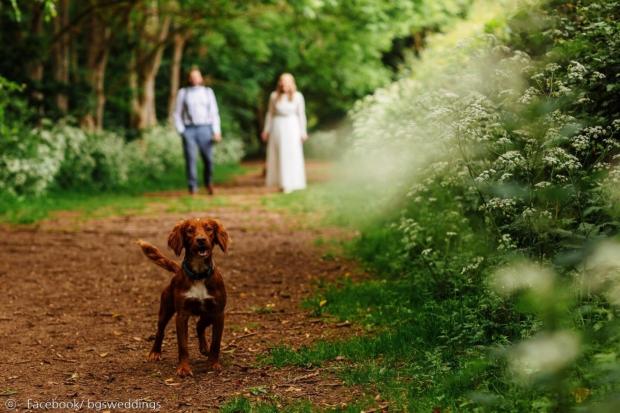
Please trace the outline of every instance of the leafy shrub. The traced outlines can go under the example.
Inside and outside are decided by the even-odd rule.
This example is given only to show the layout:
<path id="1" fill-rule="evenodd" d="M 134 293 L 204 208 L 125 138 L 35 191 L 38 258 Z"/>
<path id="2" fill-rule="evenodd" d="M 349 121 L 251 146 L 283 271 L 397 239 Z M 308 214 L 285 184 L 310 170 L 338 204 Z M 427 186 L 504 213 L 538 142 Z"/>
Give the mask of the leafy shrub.
<path id="1" fill-rule="evenodd" d="M 19 94 L 23 89 L 23 87 L 0 76 L 0 136 L 7 136 L 24 126 L 22 122 L 30 117 L 30 110 L 25 99 Z"/>
<path id="2" fill-rule="evenodd" d="M 175 172 L 182 171 L 184 167 L 184 160 L 181 139 L 177 133 L 169 128 L 163 127 L 155 127 L 144 133 L 141 139 L 134 141 L 127 145 L 128 154 L 131 158 L 130 181 L 131 185 L 140 188 L 147 182 L 156 182 L 166 175 Z"/>
<path id="3" fill-rule="evenodd" d="M 57 149 L 47 135 L 31 130 L 26 125 L 30 113 L 26 101 L 21 94 L 22 87 L 0 76 L 0 190 L 9 194 L 30 191 L 37 193 L 43 190 L 51 182 L 54 171 L 58 168 Z"/>
<path id="4" fill-rule="evenodd" d="M 66 143 L 65 149 L 64 158 L 56 175 L 55 184 L 62 189 L 87 187 L 92 185 L 92 180 L 93 172 L 97 165 L 97 162 L 92 153 L 92 147 L 91 136 L 80 129 L 66 126 L 58 126 L 55 135 L 57 135 L 57 141 L 64 138 Z"/>
<path id="5" fill-rule="evenodd" d="M 222 165 L 239 163 L 245 154 L 243 141 L 239 138 L 234 136 L 226 136 L 223 140 L 214 146 L 214 163 Z"/>
<path id="6" fill-rule="evenodd" d="M 48 131 L 17 129 L 11 133 L 2 137 L 0 145 L 0 190 L 12 195 L 23 194 L 42 194 L 53 181 L 55 173 L 60 169 L 64 147 L 64 141 L 56 142 Z"/>
<path id="7" fill-rule="evenodd" d="M 184 166 L 181 140 L 177 133 L 166 127 L 156 127 L 146 132 L 141 139 L 127 143 L 121 136 L 111 132 L 88 133 L 81 129 L 61 123 L 53 127 L 48 125 L 32 130 L 18 130 L 13 134 L 4 137 L 0 145 L 2 152 L 0 159 L 0 178 L 2 189 L 13 195 L 40 195 L 52 187 L 62 190 L 106 190 L 128 188 L 142 188 L 151 183 L 166 180 L 168 175 L 182 173 Z M 243 145 L 239 139 L 229 138 L 215 147 L 214 159 L 217 164 L 229 164 L 239 162 L 244 154 Z"/>

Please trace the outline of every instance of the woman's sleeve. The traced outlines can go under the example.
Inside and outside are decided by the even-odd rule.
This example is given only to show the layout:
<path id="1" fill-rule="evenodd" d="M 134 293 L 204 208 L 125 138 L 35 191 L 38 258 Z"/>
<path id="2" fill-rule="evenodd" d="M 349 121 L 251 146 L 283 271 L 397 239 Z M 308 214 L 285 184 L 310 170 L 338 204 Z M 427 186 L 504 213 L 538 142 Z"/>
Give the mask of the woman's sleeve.
<path id="1" fill-rule="evenodd" d="M 307 136 L 307 121 L 305 109 L 305 100 L 302 94 L 298 92 L 298 102 L 297 113 L 299 121 L 301 134 L 302 134 L 302 138 Z"/>
<path id="2" fill-rule="evenodd" d="M 266 113 L 264 122 L 263 133 L 270 133 L 272 121 L 274 106 L 274 93 L 271 93 L 270 96 Z"/>

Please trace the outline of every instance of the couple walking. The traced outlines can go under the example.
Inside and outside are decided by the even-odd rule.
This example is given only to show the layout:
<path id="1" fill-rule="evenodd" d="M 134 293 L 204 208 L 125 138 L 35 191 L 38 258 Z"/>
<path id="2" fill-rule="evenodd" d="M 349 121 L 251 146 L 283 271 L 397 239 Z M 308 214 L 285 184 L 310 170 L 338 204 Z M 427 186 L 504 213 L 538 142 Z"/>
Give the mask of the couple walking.
<path id="1" fill-rule="evenodd" d="M 303 143 L 307 138 L 304 95 L 297 91 L 294 79 L 291 74 L 285 73 L 280 76 L 276 90 L 271 93 L 263 131 L 261 137 L 267 144 L 267 159 L 266 186 L 277 187 L 286 193 L 306 187 L 305 167 L 303 153 Z M 190 194 L 196 194 L 198 190 L 197 165 L 197 153 L 199 153 L 204 163 L 204 184 L 209 194 L 213 195 L 212 176 L 213 168 L 212 143 L 221 141 L 221 132 L 219 112 L 213 89 L 204 86 L 201 72 L 194 67 L 189 74 L 189 86 L 178 91 L 174 116 L 174 121 L 177 132 L 182 136 L 188 186 Z"/>

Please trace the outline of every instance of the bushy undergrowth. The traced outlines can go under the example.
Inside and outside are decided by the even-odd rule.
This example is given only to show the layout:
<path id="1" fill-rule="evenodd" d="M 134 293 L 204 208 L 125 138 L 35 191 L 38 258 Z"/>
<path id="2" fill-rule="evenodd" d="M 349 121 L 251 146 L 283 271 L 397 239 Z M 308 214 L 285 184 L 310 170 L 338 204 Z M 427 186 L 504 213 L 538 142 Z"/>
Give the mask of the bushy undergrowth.
<path id="1" fill-rule="evenodd" d="M 611 411 L 618 407 L 618 316 L 620 269 L 620 244 L 614 241 L 618 231 L 618 157 L 620 153 L 620 120 L 617 101 L 617 70 L 620 65 L 620 2 L 554 0 L 526 3 L 509 16 L 499 13 L 485 24 L 483 35 L 467 25 L 437 40 L 414 69 L 414 74 L 362 102 L 353 116 L 355 149 L 349 156 L 347 166 L 352 172 L 354 193 L 348 197 L 338 194 L 358 226 L 360 214 L 369 216 L 351 250 L 377 277 L 361 283 L 346 282 L 325 289 L 312 305 L 316 310 L 363 323 L 371 334 L 351 341 L 327 342 L 296 352 L 286 348 L 275 349 L 270 358 L 275 364 L 315 364 L 334 359 L 347 382 L 374 386 L 397 410 L 428 411 L 434 408 L 458 411 L 565 411 L 575 409 Z"/>
<path id="2" fill-rule="evenodd" d="M 132 189 L 142 190 L 168 187 L 172 184 L 183 188 L 184 162 L 180 137 L 171 128 L 157 127 L 145 132 L 141 138 L 128 143 L 121 135 L 111 132 L 88 133 L 79 128 L 63 124 L 51 125 L 46 123 L 34 129 L 27 128 L 24 119 L 28 117 L 28 107 L 14 103 L 20 101 L 19 88 L 4 79 L 0 85 L 0 94 L 7 99 L 0 100 L 0 121 L 5 120 L 0 131 L 0 190 L 6 196 L 35 196 L 44 194 L 50 190 L 91 191 Z M 215 146 L 214 158 L 216 165 L 237 164 L 245 154 L 241 139 L 230 137 Z"/>

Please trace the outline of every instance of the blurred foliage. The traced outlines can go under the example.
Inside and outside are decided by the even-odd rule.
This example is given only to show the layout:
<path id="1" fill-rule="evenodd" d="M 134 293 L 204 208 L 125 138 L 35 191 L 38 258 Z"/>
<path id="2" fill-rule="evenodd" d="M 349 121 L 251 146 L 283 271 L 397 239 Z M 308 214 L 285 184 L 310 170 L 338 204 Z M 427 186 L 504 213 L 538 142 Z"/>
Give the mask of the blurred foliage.
<path id="1" fill-rule="evenodd" d="M 395 2 L 384 0 L 344 1 L 286 0 L 207 2 L 188 0 L 157 1 L 160 16 L 172 19 L 161 64 L 157 70 L 156 107 L 159 120 L 167 117 L 172 58 L 172 40 L 177 33 L 187 38 L 182 64 L 181 85 L 188 69 L 195 64 L 204 71 L 220 102 L 225 133 L 239 136 L 255 150 L 268 96 L 281 72 L 288 71 L 295 73 L 300 88 L 307 96 L 310 125 L 315 126 L 324 121 L 342 117 L 354 101 L 391 81 L 396 75 L 393 66 L 405 49 L 413 47 L 412 39 L 414 35 L 421 39 L 429 32 L 440 30 L 455 19 L 466 15 L 471 0 L 411 0 Z M 49 1 L 24 4 L 1 0 L 0 5 L 0 38 L 3 44 L 12 44 L 0 51 L 0 75 L 24 85 L 31 105 L 36 107 L 36 116 L 55 119 L 67 115 L 55 105 L 55 95 L 66 92 L 69 100 L 69 115 L 79 119 L 94 106 L 92 86 L 87 83 L 93 69 L 87 64 L 89 49 L 93 47 L 89 26 L 92 17 L 98 17 L 112 34 L 106 47 L 110 54 L 105 73 L 105 127 L 115 129 L 130 128 L 131 90 L 129 82 L 134 70 L 134 51 L 139 46 L 137 37 L 128 31 L 129 24 L 139 25 L 153 7 L 150 0 L 142 0 L 125 5 L 114 2 L 69 2 L 70 23 L 58 31 L 54 27 L 59 2 Z M 54 50 L 63 32 L 70 37 L 70 74 L 68 85 L 54 78 Z M 384 58 L 389 52 L 396 60 L 387 65 Z M 45 14 L 44 22 L 40 21 L 41 12 Z"/>
<path id="2" fill-rule="evenodd" d="M 19 95 L 23 87 L 0 76 L 0 136 L 7 136 L 14 133 L 18 133 L 23 126 L 24 121 L 28 120 L 31 115 L 26 101 Z"/>
<path id="3" fill-rule="evenodd" d="M 271 7 L 261 6 L 261 12 L 250 12 L 231 20 L 215 22 L 214 32 L 204 39 L 210 50 L 205 59 L 195 56 L 189 58 L 214 75 L 214 82 L 229 107 L 236 111 L 235 118 L 242 120 L 245 130 L 256 127 L 255 110 L 264 106 L 279 74 L 284 71 L 292 72 L 296 76 L 299 88 L 306 94 L 311 127 L 321 121 L 341 117 L 356 99 L 387 83 L 395 74 L 382 63 L 382 53 L 389 51 L 395 38 L 407 36 L 419 30 L 437 30 L 453 18 L 464 14 L 470 2 L 461 0 L 431 2 L 418 0 L 399 2 L 367 0 L 359 2 L 322 1 L 273 2 Z"/>
<path id="4" fill-rule="evenodd" d="M 321 288 L 321 293 L 307 304 L 318 314 L 328 313 L 363 324 L 369 335 L 339 342 L 324 342 L 298 350 L 276 348 L 267 360 L 275 364 L 317 365 L 326 361 L 349 383 L 365 385 L 389 401 L 390 409 L 410 411 L 618 411 L 619 370 L 618 355 L 620 284 L 620 249 L 618 242 L 618 214 L 620 127 L 616 89 L 620 47 L 619 1 L 526 1 L 509 13 L 495 2 L 480 2 L 467 22 L 455 26 L 454 32 L 432 38 L 411 76 L 379 91 L 359 103 L 353 113 L 353 149 L 344 158 L 343 173 L 349 175 L 321 205 L 332 204 L 340 221 L 362 231 L 349 250 L 377 276 L 362 282 L 343 281 Z"/>

